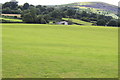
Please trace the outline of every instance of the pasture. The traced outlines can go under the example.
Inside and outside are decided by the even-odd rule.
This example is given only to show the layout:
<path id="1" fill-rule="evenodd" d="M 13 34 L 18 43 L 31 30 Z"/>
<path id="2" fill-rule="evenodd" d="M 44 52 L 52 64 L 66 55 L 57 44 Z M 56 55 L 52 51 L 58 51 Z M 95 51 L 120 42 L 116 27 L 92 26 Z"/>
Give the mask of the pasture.
<path id="1" fill-rule="evenodd" d="M 92 24 L 92 23 L 80 20 L 76 19 L 68 18 L 61 18 L 64 20 L 69 21 L 69 20 L 74 23 L 80 24 L 84 26 L 91 26 Z"/>
<path id="2" fill-rule="evenodd" d="M 118 41 L 117 43 L 118 37 L 118 28 L 110 27 L 90 26 L 69 25 L 68 26 L 62 25 L 57 25 L 37 24 L 1 24 L 3 25 L 2 29 L 3 33 L 2 35 L 3 39 L 3 52 L 2 56 L 3 60 L 3 78 L 114 78 L 118 77 L 118 45 L 117 47 Z"/>
<path id="3" fill-rule="evenodd" d="M 4 20 L 12 22 L 23 22 L 23 21 L 19 19 L 15 19 L 5 18 L 0 18 L 0 20 Z"/>

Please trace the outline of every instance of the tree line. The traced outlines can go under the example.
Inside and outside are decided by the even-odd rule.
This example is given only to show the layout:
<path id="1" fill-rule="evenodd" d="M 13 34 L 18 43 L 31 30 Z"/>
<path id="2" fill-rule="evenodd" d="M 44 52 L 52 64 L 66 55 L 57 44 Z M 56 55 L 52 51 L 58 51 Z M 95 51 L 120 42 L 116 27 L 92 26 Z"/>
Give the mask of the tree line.
<path id="1" fill-rule="evenodd" d="M 21 15 L 23 22 L 28 23 L 32 23 L 47 24 L 52 21 L 54 23 L 58 21 L 61 21 L 63 17 L 64 18 L 70 18 L 82 20 L 84 21 L 93 23 L 93 25 L 104 26 L 120 26 L 120 20 L 118 19 L 114 19 L 110 16 L 107 16 L 91 12 L 83 11 L 76 9 L 73 8 L 68 6 L 61 7 L 57 6 L 51 6 L 35 5 L 37 6 L 33 5 L 32 5 L 28 3 L 24 3 L 23 5 L 18 5 L 18 2 L 16 1 L 9 1 L 11 2 L 7 2 L 3 4 L 2 5 L 2 13 L 7 14 L 21 14 Z"/>

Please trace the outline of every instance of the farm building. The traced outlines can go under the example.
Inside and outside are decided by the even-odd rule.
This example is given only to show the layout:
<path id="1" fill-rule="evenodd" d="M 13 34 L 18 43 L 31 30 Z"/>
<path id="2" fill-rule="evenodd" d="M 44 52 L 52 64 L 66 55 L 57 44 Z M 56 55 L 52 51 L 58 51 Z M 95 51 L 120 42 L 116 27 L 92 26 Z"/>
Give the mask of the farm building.
<path id="1" fill-rule="evenodd" d="M 68 25 L 68 22 L 66 21 L 61 21 L 56 23 L 57 24 L 64 25 Z"/>

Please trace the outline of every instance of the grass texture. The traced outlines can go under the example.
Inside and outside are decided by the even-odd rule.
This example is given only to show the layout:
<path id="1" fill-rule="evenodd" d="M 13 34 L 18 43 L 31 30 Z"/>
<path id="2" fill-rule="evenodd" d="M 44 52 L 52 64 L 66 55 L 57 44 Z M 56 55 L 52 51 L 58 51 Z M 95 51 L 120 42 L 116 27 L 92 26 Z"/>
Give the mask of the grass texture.
<path id="1" fill-rule="evenodd" d="M 69 25 L 67 26 L 63 25 L 31 24 L 3 24 L 3 36 L 2 34 L 3 42 L 3 78 L 113 78 L 118 77 L 118 48 L 117 44 L 118 44 L 117 40 L 118 34 L 118 28 L 110 27 L 90 26 Z"/>

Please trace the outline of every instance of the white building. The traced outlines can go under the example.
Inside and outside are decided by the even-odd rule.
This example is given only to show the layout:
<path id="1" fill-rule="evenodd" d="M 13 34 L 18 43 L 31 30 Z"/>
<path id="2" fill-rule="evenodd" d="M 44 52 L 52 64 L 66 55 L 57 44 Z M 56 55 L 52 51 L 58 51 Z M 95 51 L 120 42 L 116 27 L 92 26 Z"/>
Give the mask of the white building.
<path id="1" fill-rule="evenodd" d="M 68 25 L 68 22 L 66 21 L 61 21 L 56 23 L 57 24 L 64 25 Z"/>

